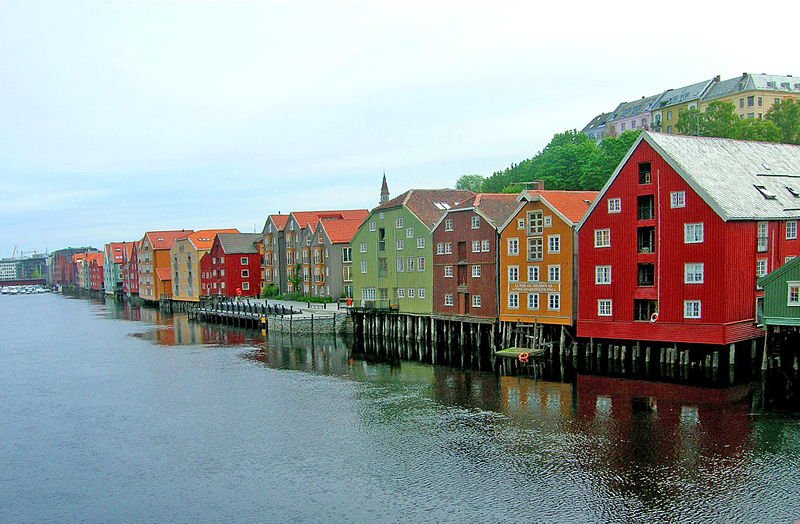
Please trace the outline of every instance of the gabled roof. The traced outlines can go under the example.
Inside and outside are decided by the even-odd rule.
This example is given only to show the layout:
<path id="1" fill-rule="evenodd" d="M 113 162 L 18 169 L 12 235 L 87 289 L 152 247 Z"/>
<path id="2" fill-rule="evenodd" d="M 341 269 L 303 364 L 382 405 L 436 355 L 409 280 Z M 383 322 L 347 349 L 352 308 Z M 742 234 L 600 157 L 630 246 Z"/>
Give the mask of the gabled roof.
<path id="1" fill-rule="evenodd" d="M 171 272 L 169 267 L 157 267 L 156 270 L 157 277 L 162 281 L 171 281 Z"/>
<path id="2" fill-rule="evenodd" d="M 217 236 L 218 241 L 225 254 L 246 254 L 259 253 L 258 243 L 262 239 L 262 235 L 257 233 L 219 233 Z"/>
<path id="3" fill-rule="evenodd" d="M 795 219 L 800 218 L 800 146 L 704 137 L 696 137 L 647 132 L 643 132 L 609 179 L 587 215 L 591 212 L 615 180 L 622 168 L 642 141 L 651 145 L 659 154 L 723 220 L 744 220 Z"/>
<path id="4" fill-rule="evenodd" d="M 148 240 L 153 250 L 157 250 L 170 249 L 177 239 L 185 237 L 194 232 L 193 230 L 171 230 L 167 231 L 156 231 L 146 232 L 145 236 Z"/>
<path id="5" fill-rule="evenodd" d="M 540 190 L 524 190 L 516 198 L 517 206 L 513 212 L 501 226 L 500 230 L 504 230 L 512 220 L 514 216 L 526 206 L 528 202 L 534 202 L 539 201 L 554 212 L 563 221 L 572 226 L 580 222 L 600 193 L 599 191 Z"/>
<path id="6" fill-rule="evenodd" d="M 604 126 L 607 122 L 612 114 L 611 112 L 600 114 L 593 118 L 582 130 L 583 133 L 587 133 L 594 130 Z"/>
<path id="7" fill-rule="evenodd" d="M 235 228 L 230 228 L 226 229 L 213 229 L 196 231 L 185 238 L 194 245 L 196 250 L 208 250 L 212 247 L 215 236 L 219 233 L 239 233 L 239 230 Z"/>
<path id="8" fill-rule="evenodd" d="M 374 208 L 372 212 L 404 206 L 430 229 L 434 226 L 447 210 L 458 206 L 476 195 L 472 191 L 447 189 L 412 189 Z"/>
<path id="9" fill-rule="evenodd" d="M 459 205 L 447 211 L 434 225 L 432 229 L 436 229 L 446 217 L 452 213 L 466 211 L 472 211 L 480 216 L 496 229 L 507 220 L 510 215 L 515 211 L 518 206 L 517 199 L 517 194 L 511 193 L 478 193 L 471 198 Z"/>
<path id="10" fill-rule="evenodd" d="M 124 242 L 113 242 L 105 245 L 105 250 L 106 256 L 109 260 L 113 260 L 113 263 L 123 263 L 123 257 L 127 244 Z"/>
<path id="11" fill-rule="evenodd" d="M 783 277 L 787 273 L 791 272 L 800 267 L 800 257 L 795 257 L 787 262 L 782 266 L 766 275 L 758 279 L 758 285 L 763 287 L 772 282 Z"/>
<path id="12" fill-rule="evenodd" d="M 266 221 L 262 230 L 262 235 L 267 233 L 267 228 L 271 221 L 274 227 L 278 232 L 283 231 L 289 218 L 289 215 L 277 214 L 272 214 L 274 215 L 269 215 Z"/>
<path id="13" fill-rule="evenodd" d="M 104 253 L 100 252 L 93 253 L 87 254 L 86 261 L 89 264 L 96 264 L 100 267 L 103 267 L 104 263 Z"/>
<path id="14" fill-rule="evenodd" d="M 292 212 L 291 215 L 302 229 L 310 227 L 314 227 L 319 220 L 332 219 L 340 220 L 347 219 L 359 219 L 363 221 L 369 214 L 369 211 L 365 209 L 358 209 L 354 210 L 340 210 L 318 211 L 302 211 Z"/>
<path id="15" fill-rule="evenodd" d="M 654 104 L 662 94 L 658 94 L 647 97 L 645 97 L 629 102 L 624 102 L 618 105 L 614 112 L 607 118 L 607 121 L 611 121 L 633 117 L 650 112 Z"/>
<path id="16" fill-rule="evenodd" d="M 340 220 L 320 220 L 318 224 L 322 231 L 328 238 L 332 244 L 346 243 L 350 243 L 363 222 L 363 219 L 344 219 Z"/>

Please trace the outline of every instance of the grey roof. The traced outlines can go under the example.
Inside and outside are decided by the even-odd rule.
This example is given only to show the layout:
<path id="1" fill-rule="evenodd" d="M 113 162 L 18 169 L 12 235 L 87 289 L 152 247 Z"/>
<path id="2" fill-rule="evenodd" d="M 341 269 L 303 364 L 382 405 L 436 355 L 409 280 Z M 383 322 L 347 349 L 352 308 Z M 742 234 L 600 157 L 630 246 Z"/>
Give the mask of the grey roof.
<path id="1" fill-rule="evenodd" d="M 699 99 L 705 92 L 714 79 L 710 79 L 690 85 L 675 89 L 671 89 L 664 92 L 653 106 L 653 110 L 655 110 Z"/>
<path id="2" fill-rule="evenodd" d="M 661 95 L 657 94 L 629 102 L 624 102 L 618 105 L 614 112 L 608 117 L 607 121 L 612 121 L 621 119 L 634 117 L 643 114 L 650 113 L 654 103 L 658 100 Z"/>
<path id="3" fill-rule="evenodd" d="M 706 92 L 701 99 L 706 100 L 712 100 L 725 97 L 740 91 L 742 90 L 743 83 L 746 82 L 746 75 L 715 82 Z"/>
<path id="4" fill-rule="evenodd" d="M 259 252 L 258 246 L 258 242 L 262 239 L 262 235 L 257 233 L 218 233 L 217 238 L 226 254 L 250 254 Z"/>
<path id="5" fill-rule="evenodd" d="M 714 83 L 703 96 L 703 100 L 712 100 L 721 98 L 741 92 L 757 90 L 791 93 L 800 93 L 800 79 L 789 75 L 745 74 L 740 76 Z"/>
<path id="6" fill-rule="evenodd" d="M 646 140 L 724 220 L 754 220 L 800 218 L 800 146 L 704 137 L 694 137 L 645 132 L 632 148 L 632 152 L 642 140 Z"/>
<path id="7" fill-rule="evenodd" d="M 587 133 L 596 129 L 598 129 L 604 126 L 608 120 L 612 113 L 609 112 L 600 114 L 593 118 L 582 130 L 583 133 Z"/>

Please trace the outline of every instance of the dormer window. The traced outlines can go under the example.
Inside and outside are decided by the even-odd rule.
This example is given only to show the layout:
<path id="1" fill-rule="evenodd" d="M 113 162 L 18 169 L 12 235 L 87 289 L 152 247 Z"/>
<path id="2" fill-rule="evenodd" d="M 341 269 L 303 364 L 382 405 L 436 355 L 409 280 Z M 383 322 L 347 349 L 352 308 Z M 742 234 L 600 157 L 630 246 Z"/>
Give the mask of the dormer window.
<path id="1" fill-rule="evenodd" d="M 800 192 L 792 187 L 788 186 L 786 186 L 787 191 L 795 198 L 800 198 Z"/>
<path id="2" fill-rule="evenodd" d="M 762 185 L 754 185 L 754 186 L 762 195 L 765 199 L 770 200 L 775 200 L 777 197 L 777 195 Z"/>

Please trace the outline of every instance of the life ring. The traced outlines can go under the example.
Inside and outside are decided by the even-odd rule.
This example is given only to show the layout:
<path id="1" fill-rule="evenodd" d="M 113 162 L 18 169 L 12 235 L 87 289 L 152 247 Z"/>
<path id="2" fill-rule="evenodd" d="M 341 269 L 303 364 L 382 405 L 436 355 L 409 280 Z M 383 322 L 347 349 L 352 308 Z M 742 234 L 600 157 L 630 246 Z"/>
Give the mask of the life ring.
<path id="1" fill-rule="evenodd" d="M 651 323 L 655 323 L 658 319 L 658 312 L 653 312 L 650 317 L 650 321 Z"/>
<path id="2" fill-rule="evenodd" d="M 529 361 L 529 353 L 527 352 L 523 352 L 519 354 L 518 358 L 519 362 L 525 363 Z"/>

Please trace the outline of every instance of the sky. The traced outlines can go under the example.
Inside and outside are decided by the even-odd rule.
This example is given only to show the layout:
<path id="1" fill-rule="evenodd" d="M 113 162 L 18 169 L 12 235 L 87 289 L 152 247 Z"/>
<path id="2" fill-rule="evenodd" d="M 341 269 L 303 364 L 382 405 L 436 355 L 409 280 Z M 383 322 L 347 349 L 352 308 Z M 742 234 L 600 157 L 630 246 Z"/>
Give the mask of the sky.
<path id="1" fill-rule="evenodd" d="M 729 4 L 724 8 L 700 2 L 581 2 L 294 1 L 0 1 L 0 258 L 26 252 L 140 239 L 147 230 L 238 227 L 243 232 L 261 231 L 268 214 L 317 209 L 373 208 L 378 202 L 381 178 L 385 172 L 392 197 L 412 188 L 453 187 L 460 175 L 488 175 L 538 153 L 557 132 L 581 128 L 597 114 L 612 110 L 620 103 L 721 75 L 724 80 L 745 72 L 799 75 L 795 4 L 778 0 L 759 12 Z"/>

